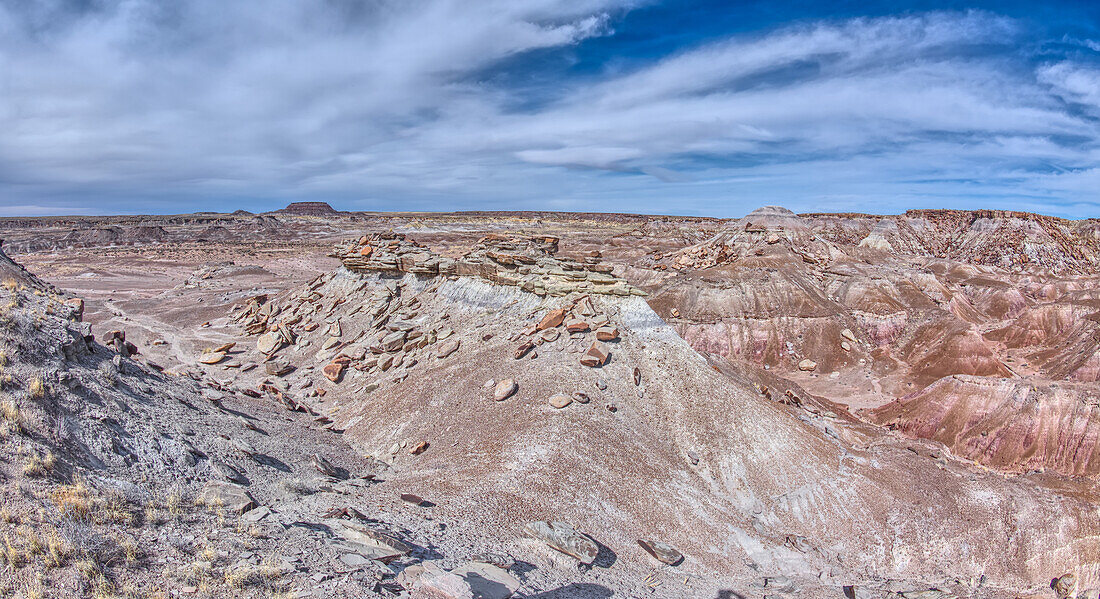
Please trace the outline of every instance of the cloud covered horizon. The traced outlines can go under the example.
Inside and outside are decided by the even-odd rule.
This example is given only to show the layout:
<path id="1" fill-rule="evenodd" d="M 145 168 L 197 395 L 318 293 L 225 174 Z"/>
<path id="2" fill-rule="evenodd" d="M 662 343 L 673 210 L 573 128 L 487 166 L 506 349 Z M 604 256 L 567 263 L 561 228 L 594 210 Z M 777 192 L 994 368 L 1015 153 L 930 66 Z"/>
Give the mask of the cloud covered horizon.
<path id="1" fill-rule="evenodd" d="M 1100 217 L 1100 42 L 1038 25 L 1031 20 L 982 10 L 800 19 L 696 37 L 646 53 L 627 43 L 655 4 L 624 0 L 459 2 L 450 0 L 290 3 L 137 0 L 84 2 L 53 0 L 0 6 L 0 215 L 274 209 L 293 201 L 325 201 L 346 210 L 568 210 L 737 216 L 766 203 L 803 211 L 899 212 L 911 208 L 1005 208 L 1073 217 Z"/>

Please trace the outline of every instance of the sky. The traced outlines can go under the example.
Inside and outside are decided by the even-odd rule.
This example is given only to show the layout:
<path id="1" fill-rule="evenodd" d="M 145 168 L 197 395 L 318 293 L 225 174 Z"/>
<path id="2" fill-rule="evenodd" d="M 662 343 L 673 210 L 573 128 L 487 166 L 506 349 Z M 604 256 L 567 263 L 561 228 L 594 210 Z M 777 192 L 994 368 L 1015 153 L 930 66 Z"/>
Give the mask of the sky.
<path id="1" fill-rule="evenodd" d="M 1074 218 L 1100 217 L 1100 2 L 749 1 L 615 0 L 0 0 L 0 215 L 166 213 L 277 209 L 293 201 L 325 201 L 342 210 L 549 210 L 740 216 L 761 205 L 782 205 L 798 212 L 898 213 L 911 208 L 1002 208 Z"/>

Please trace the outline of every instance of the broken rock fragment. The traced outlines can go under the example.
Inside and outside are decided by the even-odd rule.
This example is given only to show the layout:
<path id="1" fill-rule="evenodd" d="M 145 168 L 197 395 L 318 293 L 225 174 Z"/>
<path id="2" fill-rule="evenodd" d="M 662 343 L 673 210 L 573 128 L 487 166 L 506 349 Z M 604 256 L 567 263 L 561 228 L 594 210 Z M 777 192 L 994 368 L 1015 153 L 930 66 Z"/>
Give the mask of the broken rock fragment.
<path id="1" fill-rule="evenodd" d="M 429 447 L 429 443 L 426 441 L 422 441 L 410 449 L 410 454 L 414 455 L 418 455 L 424 452 Z"/>
<path id="2" fill-rule="evenodd" d="M 609 351 L 606 345 L 596 340 L 590 347 L 581 359 L 581 364 L 590 367 L 598 367 L 603 365 L 607 362 L 609 355 Z"/>
<path id="3" fill-rule="evenodd" d="M 539 331 L 559 326 L 564 321 L 565 313 L 565 309 L 556 309 L 550 311 L 541 319 L 536 328 Z"/>
<path id="4" fill-rule="evenodd" d="M 534 344 L 531 342 L 525 342 L 517 348 L 514 354 L 514 358 L 518 360 L 524 357 L 530 350 L 534 348 Z"/>
<path id="5" fill-rule="evenodd" d="M 226 482 L 210 481 L 204 487 L 196 500 L 203 505 L 224 507 L 228 512 L 242 514 L 256 507 L 256 503 L 248 493 L 240 486 Z"/>
<path id="6" fill-rule="evenodd" d="M 612 326 L 602 326 L 596 330 L 596 336 L 597 340 L 606 342 L 607 341 L 613 341 L 619 337 L 619 332 L 617 328 Z"/>
<path id="7" fill-rule="evenodd" d="M 208 352 L 201 355 L 198 361 L 203 364 L 211 365 L 216 364 L 222 361 L 226 358 L 226 354 L 221 352 Z"/>
<path id="8" fill-rule="evenodd" d="M 674 566 L 678 565 L 683 560 L 683 556 L 679 551 L 667 544 L 660 541 L 639 539 L 637 542 L 646 552 L 659 561 L 666 564 Z"/>
<path id="9" fill-rule="evenodd" d="M 285 360 L 274 360 L 269 362 L 265 363 L 265 369 L 267 373 L 273 376 L 282 376 L 290 372 L 294 368 Z"/>
<path id="10" fill-rule="evenodd" d="M 801 371 L 812 371 L 816 369 L 817 363 L 812 360 L 804 359 L 798 363 L 798 369 Z"/>
<path id="11" fill-rule="evenodd" d="M 586 535 L 577 531 L 567 523 L 558 521 L 553 522 L 537 521 L 526 524 L 525 531 L 533 537 L 542 541 L 552 548 L 571 556 L 588 565 L 592 564 L 599 552 L 597 544 Z"/>
<path id="12" fill-rule="evenodd" d="M 442 345 L 437 353 L 437 357 L 440 359 L 445 358 L 459 349 L 461 340 L 455 339 L 447 342 Z"/>
<path id="13" fill-rule="evenodd" d="M 342 537 L 349 542 L 356 553 L 368 559 L 372 559 L 387 563 L 398 557 L 411 553 L 414 548 L 394 535 L 342 520 L 331 521 L 332 528 Z"/>
<path id="14" fill-rule="evenodd" d="M 282 347 L 283 341 L 278 332 L 272 331 L 259 336 L 257 340 L 257 347 L 258 351 L 264 354 L 270 354 Z"/>
<path id="15" fill-rule="evenodd" d="M 339 382 L 349 362 L 345 360 L 340 360 L 338 359 L 326 365 L 321 372 L 332 382 Z"/>
<path id="16" fill-rule="evenodd" d="M 325 458 L 319 454 L 314 454 L 311 459 L 311 463 L 317 471 L 326 476 L 338 478 L 340 473 L 338 469 Z"/>
<path id="17" fill-rule="evenodd" d="M 565 323 L 566 329 L 569 333 L 584 332 L 589 330 L 590 326 L 586 321 L 579 319 L 571 319 Z"/>

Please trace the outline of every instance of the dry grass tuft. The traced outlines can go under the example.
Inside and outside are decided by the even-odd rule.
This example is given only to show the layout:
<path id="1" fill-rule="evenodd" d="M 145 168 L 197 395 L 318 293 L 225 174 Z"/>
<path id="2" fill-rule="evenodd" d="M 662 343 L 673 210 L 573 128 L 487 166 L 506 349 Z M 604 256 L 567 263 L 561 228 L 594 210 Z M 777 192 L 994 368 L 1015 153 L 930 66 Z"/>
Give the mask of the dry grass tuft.
<path id="1" fill-rule="evenodd" d="M 9 430 L 13 430 L 17 432 L 25 432 L 25 425 L 22 413 L 17 403 L 13 399 L 9 399 L 0 406 L 0 413 L 7 424 Z"/>
<path id="2" fill-rule="evenodd" d="M 48 452 L 44 457 L 40 457 L 36 454 L 31 454 L 28 458 L 23 469 L 23 474 L 27 476 L 44 476 L 50 473 L 56 464 L 56 456 L 52 452 Z"/>
<path id="3" fill-rule="evenodd" d="M 28 393 L 32 399 L 40 399 L 46 396 L 47 392 L 47 387 L 42 376 L 40 375 L 35 375 L 28 384 Z"/>
<path id="4" fill-rule="evenodd" d="M 183 512 L 182 507 L 183 499 L 181 491 L 177 488 L 173 488 L 168 493 L 165 499 L 165 508 L 171 516 L 180 516 Z"/>

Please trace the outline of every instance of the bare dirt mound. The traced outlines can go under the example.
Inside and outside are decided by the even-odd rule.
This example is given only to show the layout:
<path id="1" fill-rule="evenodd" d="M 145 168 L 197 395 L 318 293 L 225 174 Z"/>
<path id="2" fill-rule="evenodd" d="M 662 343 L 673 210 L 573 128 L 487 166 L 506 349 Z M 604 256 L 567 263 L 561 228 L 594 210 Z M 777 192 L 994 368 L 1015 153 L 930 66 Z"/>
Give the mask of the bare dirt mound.
<path id="1" fill-rule="evenodd" d="M 1093 476 L 1100 472 L 1100 421 L 1100 395 L 1093 385 L 966 376 L 952 376 L 874 411 L 872 419 L 912 437 L 929 438 L 942 443 L 957 455 L 1009 472 L 1020 472 L 1048 470 L 1071 476 Z"/>

